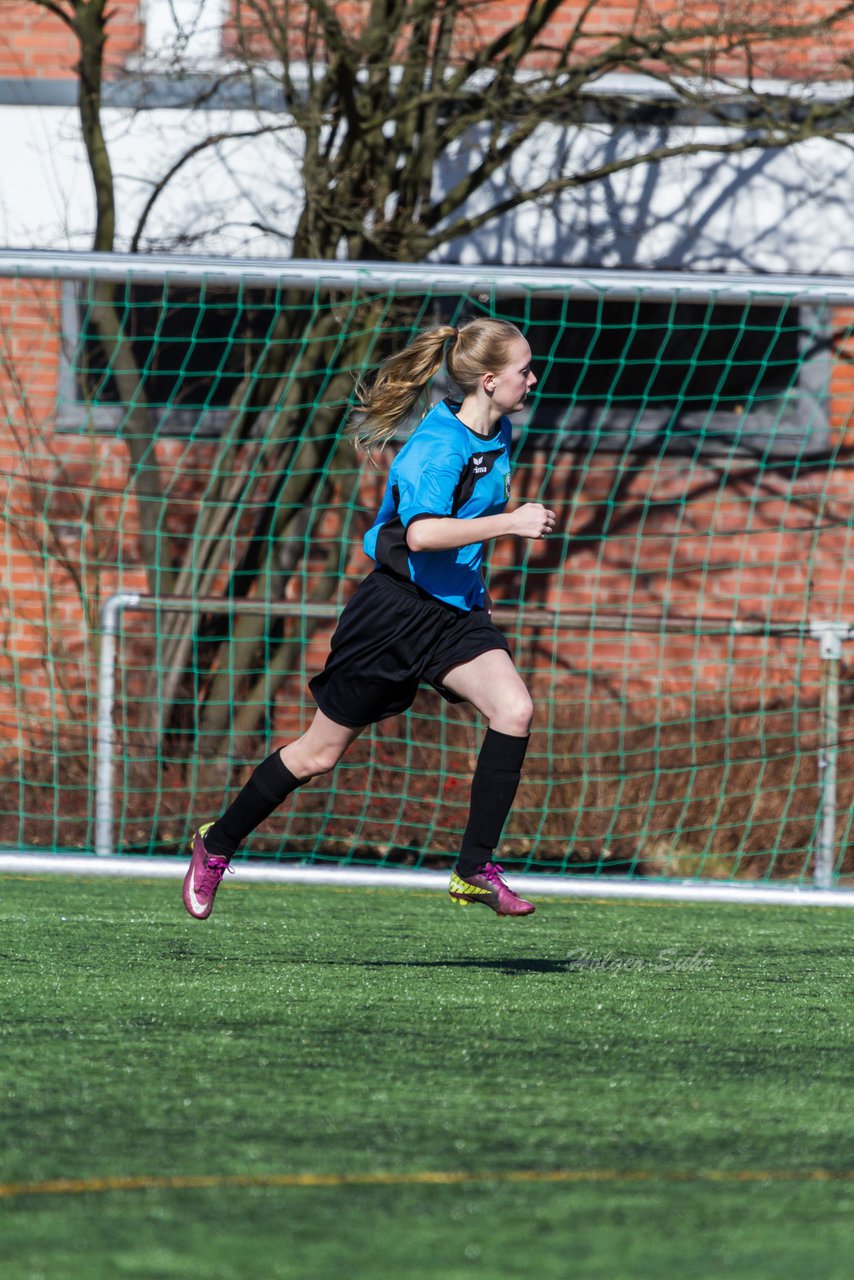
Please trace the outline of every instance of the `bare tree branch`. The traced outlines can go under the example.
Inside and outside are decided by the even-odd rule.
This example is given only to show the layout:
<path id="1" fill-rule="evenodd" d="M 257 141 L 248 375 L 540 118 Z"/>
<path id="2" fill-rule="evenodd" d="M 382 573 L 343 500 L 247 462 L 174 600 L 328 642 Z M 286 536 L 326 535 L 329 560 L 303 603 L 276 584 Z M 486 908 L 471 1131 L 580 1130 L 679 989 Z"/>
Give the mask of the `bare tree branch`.
<path id="1" fill-rule="evenodd" d="M 277 126 L 260 126 L 256 129 L 237 131 L 222 131 L 209 135 L 195 144 L 182 154 L 155 184 L 141 212 L 131 239 L 129 249 L 130 253 L 137 253 L 146 223 L 157 200 L 175 176 L 193 159 L 206 150 L 228 141 L 255 138 L 267 134 L 280 132 L 287 129 L 287 124 Z"/>
<path id="2" fill-rule="evenodd" d="M 42 8 L 49 12 L 60 20 L 72 30 L 76 32 L 74 17 L 73 12 L 71 15 L 63 9 L 61 5 L 53 0 L 30 0 L 37 7 Z M 73 9 L 78 8 L 74 0 L 70 0 Z"/>

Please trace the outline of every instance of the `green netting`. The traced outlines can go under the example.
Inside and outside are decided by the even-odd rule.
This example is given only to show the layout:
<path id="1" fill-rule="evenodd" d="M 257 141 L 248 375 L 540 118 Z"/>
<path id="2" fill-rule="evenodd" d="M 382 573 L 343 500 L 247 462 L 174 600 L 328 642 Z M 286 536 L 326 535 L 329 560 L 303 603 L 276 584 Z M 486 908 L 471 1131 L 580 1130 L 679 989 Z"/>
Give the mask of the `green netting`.
<path id="1" fill-rule="evenodd" d="M 342 432 L 356 379 L 425 325 L 479 315 L 505 316 L 522 326 L 533 348 L 538 394 L 515 434 L 514 501 L 543 500 L 559 512 L 559 534 L 544 543 L 496 542 L 490 556 L 490 590 L 538 709 L 531 754 L 500 856 L 506 865 L 602 875 L 810 879 L 820 841 L 837 872 L 850 870 L 854 689 L 843 629 L 840 661 L 812 624 L 854 622 L 854 573 L 851 569 L 854 313 L 812 289 L 751 282 L 606 278 L 506 284 L 490 271 L 444 273 L 441 293 L 430 287 L 430 272 L 378 273 L 298 281 L 248 263 L 140 267 L 113 284 L 85 257 L 52 274 L 6 256 L 0 280 L 3 546 L 0 837 L 5 848 L 93 849 L 96 840 L 99 677 L 103 683 L 101 606 L 118 592 L 146 597 L 118 614 L 111 785 L 99 804 L 116 850 L 158 853 L 180 849 L 195 821 L 215 815 L 255 761 L 304 727 L 312 709 L 305 680 L 323 664 L 335 613 L 370 566 L 359 545 L 383 492 L 384 472 L 357 458 Z M 466 816 L 468 782 L 484 728 L 469 709 L 449 706 L 425 689 L 410 714 L 365 734 L 333 776 L 306 787 L 251 839 L 248 856 L 419 864 L 452 857 Z M 837 794 L 821 787 L 838 765 Z"/>

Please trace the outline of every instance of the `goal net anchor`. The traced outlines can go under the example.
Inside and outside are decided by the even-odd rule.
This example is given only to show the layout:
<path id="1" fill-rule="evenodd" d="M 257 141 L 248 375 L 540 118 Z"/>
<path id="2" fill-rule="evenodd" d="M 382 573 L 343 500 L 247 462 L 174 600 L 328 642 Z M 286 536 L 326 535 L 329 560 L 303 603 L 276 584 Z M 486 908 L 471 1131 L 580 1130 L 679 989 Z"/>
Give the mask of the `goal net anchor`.
<path id="1" fill-rule="evenodd" d="M 854 638 L 854 626 L 848 623 L 813 619 L 810 624 L 810 636 L 818 640 L 822 669 L 820 712 L 820 738 L 818 759 L 819 781 L 819 802 L 813 872 L 814 885 L 818 889 L 830 889 L 833 884 L 835 860 L 838 756 L 839 740 L 839 681 L 843 642 Z"/>

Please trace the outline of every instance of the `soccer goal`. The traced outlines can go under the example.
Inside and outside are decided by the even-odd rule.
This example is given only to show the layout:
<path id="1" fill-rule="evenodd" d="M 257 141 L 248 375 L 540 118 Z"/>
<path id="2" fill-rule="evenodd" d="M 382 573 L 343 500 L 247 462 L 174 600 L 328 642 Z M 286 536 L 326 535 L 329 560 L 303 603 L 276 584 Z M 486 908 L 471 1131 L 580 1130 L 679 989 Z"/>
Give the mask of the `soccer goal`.
<path id="1" fill-rule="evenodd" d="M 523 328 L 533 350 L 537 394 L 515 424 L 513 502 L 544 501 L 558 512 L 558 531 L 543 543 L 497 542 L 489 558 L 490 595 L 538 710 L 526 771 L 499 855 L 506 867 L 575 893 L 703 892 L 709 887 L 804 900 L 854 901 L 851 819 L 854 796 L 854 567 L 854 281 L 392 264 L 239 261 L 6 252 L 0 255 L 4 574 L 0 841 L 7 850 L 152 856 L 182 853 L 193 823 L 216 812 L 259 757 L 300 730 L 313 709 L 305 680 L 323 664 L 335 616 L 369 566 L 360 541 L 383 492 L 388 456 L 374 466 L 355 454 L 343 431 L 357 380 L 422 327 L 484 315 L 506 317 Z M 467 810 L 467 786 L 483 730 L 473 713 L 424 690 L 409 713 L 362 736 L 331 779 L 319 779 L 259 830 L 242 853 L 247 866 L 417 874 L 452 862 Z M 454 393 L 437 378 L 435 398 Z"/>

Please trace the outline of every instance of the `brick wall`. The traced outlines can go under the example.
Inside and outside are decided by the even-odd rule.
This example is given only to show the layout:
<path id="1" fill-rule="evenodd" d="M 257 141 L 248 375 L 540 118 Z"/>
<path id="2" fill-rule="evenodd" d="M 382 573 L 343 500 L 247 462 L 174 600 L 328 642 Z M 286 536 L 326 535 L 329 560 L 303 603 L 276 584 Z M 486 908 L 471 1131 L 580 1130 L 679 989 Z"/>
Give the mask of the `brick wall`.
<path id="1" fill-rule="evenodd" d="M 854 308 L 836 308 L 833 315 L 832 326 L 839 336 L 838 345 L 839 355 L 834 364 L 831 381 L 831 419 L 836 432 L 846 448 L 854 448 L 854 336 Z"/>
<path id="2" fill-rule="evenodd" d="M 12 78 L 72 79 L 77 58 L 77 41 L 65 23 L 51 13 L 26 0 L 5 0 L 0 27 L 0 76 Z M 129 55 L 138 51 L 142 30 L 139 13 L 139 0 L 113 0 L 109 7 L 107 62 L 113 66 L 121 65 Z"/>
<path id="3" fill-rule="evenodd" d="M 801 25 L 832 12 L 837 7 L 828 0 L 779 0 L 745 0 L 735 6 L 728 0 L 698 4 L 690 0 L 647 0 L 642 6 L 627 0 L 603 0 L 591 7 L 588 0 L 565 0 L 537 43 L 539 50 L 528 57 L 527 66 L 548 65 L 559 49 L 572 39 L 576 64 L 633 29 L 641 38 L 664 29 L 674 35 L 706 25 L 714 26 L 729 12 L 733 25 L 752 22 L 772 27 L 773 34 L 755 47 L 751 70 L 754 77 L 805 79 L 847 77 L 843 61 L 854 44 L 854 14 L 832 34 L 794 41 L 785 35 L 786 24 Z M 457 55 L 466 56 L 522 20 L 528 7 L 524 0 L 477 0 L 457 22 Z M 744 75 L 746 66 L 734 39 L 731 53 L 719 42 L 714 49 L 709 38 L 701 35 L 681 46 L 694 57 L 699 57 L 709 74 Z M 369 0 L 349 0 L 334 7 L 343 28 L 354 36 L 361 31 L 370 8 Z M 293 57 L 305 56 L 300 41 L 302 26 L 298 8 L 291 9 L 285 36 L 278 35 L 277 44 L 287 37 Z M 262 30 L 256 30 L 248 43 L 262 57 L 269 47 Z M 224 35 L 226 49 L 235 47 L 236 4 Z M 243 35 L 252 27 L 243 14 Z M 624 70 L 638 69 L 628 58 Z M 270 2 L 270 12 L 278 11 Z"/>
<path id="4" fill-rule="evenodd" d="M 52 14 L 25 0 L 6 0 L 0 32 L 0 77 L 72 78 L 76 58 L 76 41 L 64 23 Z M 649 0 L 641 7 L 623 0 L 603 0 L 584 15 L 585 38 L 576 46 L 579 58 L 601 46 L 602 41 L 635 26 L 642 35 L 662 25 L 672 31 L 683 25 L 717 21 L 727 2 L 699 5 L 682 0 Z M 840 59 L 850 55 L 854 40 L 854 16 L 832 36 L 822 36 L 793 45 L 778 36 L 760 49 L 754 74 L 797 80 L 838 76 Z M 460 22 L 459 53 L 468 53 L 522 18 L 527 5 L 520 0 L 495 0 L 493 4 L 473 3 L 470 17 Z M 142 33 L 139 0 L 117 0 L 109 6 L 108 62 L 116 68 L 139 49 Z M 785 0 L 773 5 L 764 0 L 739 5 L 734 20 L 755 16 L 780 23 L 801 22 L 833 10 L 832 0 Z M 582 0 L 565 0 L 540 43 L 547 47 L 561 47 L 573 32 L 586 5 Z M 354 32 L 360 29 L 369 6 L 366 0 L 354 0 L 334 6 L 344 27 Z M 737 74 L 743 68 L 737 56 L 719 52 L 708 68 L 720 74 Z M 225 37 L 226 48 L 234 47 L 233 16 Z M 292 38 L 300 23 L 292 16 L 288 30 Z M 551 55 L 546 51 L 530 61 L 546 63 Z M 265 47 L 260 35 L 255 43 L 260 52 Z"/>

